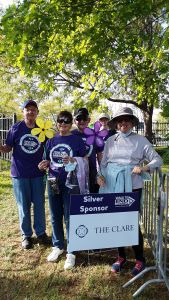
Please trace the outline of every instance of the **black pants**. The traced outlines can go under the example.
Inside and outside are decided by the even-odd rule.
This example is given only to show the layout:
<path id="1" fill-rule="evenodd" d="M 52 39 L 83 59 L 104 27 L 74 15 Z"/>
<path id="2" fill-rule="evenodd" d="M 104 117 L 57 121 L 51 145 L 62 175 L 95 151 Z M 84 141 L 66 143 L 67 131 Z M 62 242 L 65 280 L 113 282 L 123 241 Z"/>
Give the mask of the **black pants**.
<path id="1" fill-rule="evenodd" d="M 135 259 L 140 261 L 145 262 L 144 253 L 143 255 L 144 249 L 143 251 L 144 245 L 143 236 L 139 225 L 139 244 L 137 245 L 132 246 L 132 248 L 134 252 L 135 255 Z M 118 254 L 119 256 L 125 258 L 126 260 L 125 248 L 123 247 L 119 247 L 118 250 Z M 133 192 L 138 192 L 139 196 L 139 200 L 141 199 L 142 189 L 136 189 L 138 190 L 133 190 Z"/>

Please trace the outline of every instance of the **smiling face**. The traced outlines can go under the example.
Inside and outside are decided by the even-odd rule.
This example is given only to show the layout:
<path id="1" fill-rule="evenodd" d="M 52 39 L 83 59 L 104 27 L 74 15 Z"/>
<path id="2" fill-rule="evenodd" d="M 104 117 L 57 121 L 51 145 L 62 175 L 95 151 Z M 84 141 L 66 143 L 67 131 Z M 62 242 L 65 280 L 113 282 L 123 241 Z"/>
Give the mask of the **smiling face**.
<path id="1" fill-rule="evenodd" d="M 82 132 L 83 132 L 83 131 L 88 125 L 90 121 L 90 118 L 88 116 L 84 115 L 85 116 L 81 115 L 83 116 L 79 116 L 75 119 L 75 123 L 78 128 L 79 131 Z"/>
<path id="2" fill-rule="evenodd" d="M 128 116 L 121 116 L 117 119 L 116 124 L 117 129 L 123 133 L 127 133 L 130 129 L 132 129 L 134 125 L 133 122 L 132 118 Z"/>
<path id="3" fill-rule="evenodd" d="M 99 122 L 100 122 L 102 127 L 104 128 L 108 128 L 108 125 L 109 119 L 105 117 L 101 118 L 100 117 Z"/>
<path id="4" fill-rule="evenodd" d="M 66 124 L 64 122 L 62 123 L 57 122 L 57 127 L 59 131 L 59 134 L 63 136 L 69 135 L 70 134 L 70 130 L 72 126 L 72 123 Z"/>
<path id="5" fill-rule="evenodd" d="M 68 135 L 70 134 L 70 130 L 72 126 L 72 116 L 70 112 L 66 111 L 62 111 L 58 116 L 57 121 L 57 127 L 59 131 L 59 134 L 62 135 Z"/>
<path id="6" fill-rule="evenodd" d="M 29 126 L 29 125 L 32 126 L 35 124 L 35 121 L 37 117 L 38 113 L 38 108 L 36 106 L 32 105 L 27 105 L 23 110 L 23 116 L 26 124 Z"/>

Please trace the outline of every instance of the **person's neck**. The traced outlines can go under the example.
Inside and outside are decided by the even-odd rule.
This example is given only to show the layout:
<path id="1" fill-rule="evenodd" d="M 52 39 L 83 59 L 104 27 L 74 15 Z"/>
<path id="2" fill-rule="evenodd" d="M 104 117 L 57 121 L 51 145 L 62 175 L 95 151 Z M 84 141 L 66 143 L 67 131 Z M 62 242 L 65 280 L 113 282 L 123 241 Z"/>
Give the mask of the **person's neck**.
<path id="1" fill-rule="evenodd" d="M 28 120 L 24 120 L 27 127 L 30 128 L 34 128 L 35 126 L 35 121 Z"/>
<path id="2" fill-rule="evenodd" d="M 67 136 L 71 135 L 71 132 L 70 131 L 66 133 L 59 132 L 59 135 L 62 136 Z"/>
<path id="3" fill-rule="evenodd" d="M 109 130 L 109 128 L 106 124 L 105 126 L 101 126 L 100 130 L 106 129 Z"/>
<path id="4" fill-rule="evenodd" d="M 78 128 L 78 130 L 81 134 L 82 133 L 84 132 L 84 128 L 82 129 Z"/>

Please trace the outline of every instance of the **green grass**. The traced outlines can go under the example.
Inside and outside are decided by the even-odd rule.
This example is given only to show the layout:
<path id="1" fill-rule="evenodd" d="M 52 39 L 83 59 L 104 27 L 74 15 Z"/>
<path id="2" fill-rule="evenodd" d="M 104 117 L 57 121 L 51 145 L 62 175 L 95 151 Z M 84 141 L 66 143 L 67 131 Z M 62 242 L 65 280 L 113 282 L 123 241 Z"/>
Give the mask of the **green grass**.
<path id="1" fill-rule="evenodd" d="M 63 271 L 66 252 L 62 255 L 58 263 L 49 263 L 45 260 L 52 248 L 39 246 L 34 237 L 34 249 L 26 251 L 21 249 L 21 239 L 19 229 L 18 216 L 16 204 L 13 195 L 10 177 L 8 171 L 1 171 L 0 176 L 0 300 L 63 300 L 68 299 L 75 300 L 120 300 L 124 299 L 127 300 L 132 299 L 132 295 L 144 282 L 157 276 L 157 273 L 149 273 L 132 285 L 127 288 L 123 289 L 122 285 L 130 279 L 130 270 L 134 264 L 133 253 L 129 247 L 127 251 L 129 262 L 123 272 L 117 276 L 112 275 L 110 271 L 111 265 L 117 254 L 115 249 L 110 251 L 100 253 L 96 253 L 89 256 L 86 252 L 80 252 L 76 253 L 77 259 L 76 267 L 70 271 Z M 164 284 L 153 284 L 144 290 L 138 299 L 143 300 L 151 299 L 156 300 L 162 299 L 167 300 L 169 295 L 167 289 Z M 145 242 L 145 254 L 148 265 L 154 265 L 152 254 L 147 244 Z M 47 224 L 47 233 L 51 235 L 51 228 L 48 211 L 48 205 L 46 200 Z"/>

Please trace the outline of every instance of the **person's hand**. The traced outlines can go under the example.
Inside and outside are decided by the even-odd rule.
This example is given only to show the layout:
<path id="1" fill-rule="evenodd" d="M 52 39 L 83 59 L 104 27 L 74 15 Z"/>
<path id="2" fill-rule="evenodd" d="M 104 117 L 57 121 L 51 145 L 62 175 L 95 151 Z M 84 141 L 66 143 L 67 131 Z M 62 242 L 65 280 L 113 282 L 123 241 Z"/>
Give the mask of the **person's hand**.
<path id="1" fill-rule="evenodd" d="M 133 174 L 142 174 L 140 173 L 149 171 L 149 167 L 147 166 L 142 166 L 144 167 L 139 166 L 135 166 L 132 171 Z"/>
<path id="2" fill-rule="evenodd" d="M 48 160 L 44 160 L 42 161 L 38 164 L 38 168 L 42 171 L 47 170 L 49 166 L 49 162 L 50 163 Z"/>
<path id="3" fill-rule="evenodd" d="M 70 163 L 74 163 L 76 161 L 75 158 L 68 156 L 64 157 L 62 159 L 64 165 L 68 164 L 70 161 Z"/>
<path id="4" fill-rule="evenodd" d="M 106 183 L 104 176 L 100 175 L 101 176 L 97 176 L 97 182 L 100 187 L 104 187 Z"/>

